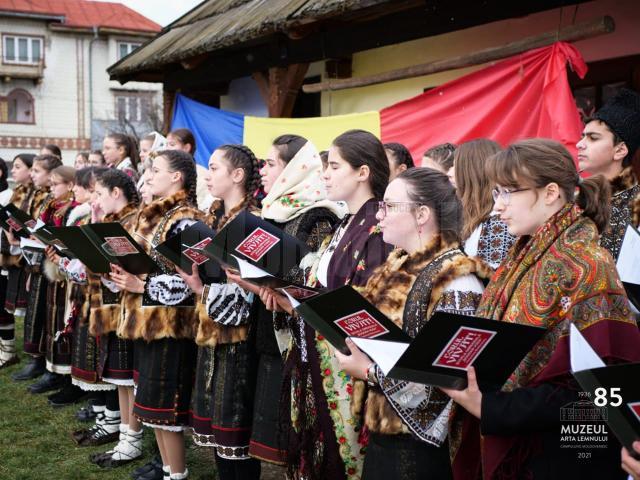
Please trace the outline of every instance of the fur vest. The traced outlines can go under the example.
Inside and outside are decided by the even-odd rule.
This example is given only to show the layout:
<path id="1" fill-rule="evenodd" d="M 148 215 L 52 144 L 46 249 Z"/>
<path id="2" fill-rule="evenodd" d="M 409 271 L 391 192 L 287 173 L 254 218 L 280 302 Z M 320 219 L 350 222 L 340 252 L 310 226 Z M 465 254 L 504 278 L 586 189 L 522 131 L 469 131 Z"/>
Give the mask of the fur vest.
<path id="1" fill-rule="evenodd" d="M 29 211 L 29 201 L 30 203 L 34 190 L 32 184 L 26 185 L 19 184 L 14 189 L 9 203 L 24 211 Z M 6 234 L 2 231 L 2 250 L 0 253 L 0 267 L 19 267 L 21 264 L 21 255 L 12 255 L 9 253 L 10 249 L 9 243 Z"/>
<path id="2" fill-rule="evenodd" d="M 193 304 L 186 306 L 144 305 L 143 298 L 147 295 L 128 292 L 123 292 L 122 314 L 117 327 L 117 334 L 122 338 L 134 340 L 142 339 L 148 342 L 165 338 L 190 339 L 195 338 L 198 322 L 198 316 Z M 173 225 L 182 220 L 201 220 L 205 215 L 188 201 L 186 192 L 181 191 L 173 195 L 155 201 L 141 210 L 134 222 L 132 232 L 135 239 L 144 239 L 140 245 L 161 265 L 164 274 L 175 274 L 175 267 L 155 252 L 151 247 L 164 242 Z"/>
<path id="3" fill-rule="evenodd" d="M 230 344 L 242 342 L 247 340 L 249 333 L 249 325 L 245 324 L 234 326 L 224 325 L 211 318 L 205 304 L 198 300 L 196 307 L 198 322 L 197 330 L 195 340 L 198 346 L 214 347 L 219 344 Z M 218 224 L 223 217 L 224 211 L 223 203 L 218 200 L 214 200 L 207 218 L 214 230 L 218 230 Z M 229 224 L 242 210 L 240 209 L 232 213 L 221 228 Z M 259 210 L 250 207 L 249 212 L 255 215 L 259 215 Z"/>
<path id="4" fill-rule="evenodd" d="M 97 337 L 117 330 L 118 321 L 121 316 L 121 303 L 122 297 L 119 292 L 112 292 L 102 284 L 99 274 L 88 273 L 88 294 L 85 301 L 89 308 L 89 331 L 92 336 Z M 132 204 L 128 204 L 121 211 L 116 214 L 111 214 L 104 217 L 103 222 L 119 222 L 126 230 L 130 231 L 138 210 L 136 206 Z"/>
<path id="5" fill-rule="evenodd" d="M 412 293 L 414 285 L 420 274 L 427 269 L 434 268 L 429 274 L 430 291 L 424 292 L 430 296 L 424 304 L 426 312 L 422 319 L 414 319 L 423 324 L 433 313 L 438 304 L 444 302 L 446 288 L 455 279 L 472 274 L 478 274 L 478 262 L 458 250 L 459 244 L 448 244 L 437 237 L 422 250 L 411 255 L 399 249 L 393 251 L 386 262 L 375 271 L 361 293 L 383 313 L 412 336 L 416 335 L 422 325 L 408 325 L 410 320 L 406 318 L 405 306 Z M 409 426 L 400 418 L 379 387 L 369 390 L 366 404 L 365 423 L 370 431 L 382 434 L 391 434 L 410 433 Z M 469 296 L 474 298 L 473 305 L 468 305 L 474 310 L 480 299 L 480 292 Z"/>

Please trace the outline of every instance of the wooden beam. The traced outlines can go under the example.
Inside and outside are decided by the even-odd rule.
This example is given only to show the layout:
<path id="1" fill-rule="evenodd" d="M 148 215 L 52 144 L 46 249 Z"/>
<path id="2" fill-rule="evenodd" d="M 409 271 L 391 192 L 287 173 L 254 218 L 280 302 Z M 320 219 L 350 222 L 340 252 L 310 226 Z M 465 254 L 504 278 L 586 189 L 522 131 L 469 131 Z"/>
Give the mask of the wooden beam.
<path id="1" fill-rule="evenodd" d="M 506 58 L 533 49 L 550 45 L 557 41 L 572 42 L 613 32 L 616 28 L 612 17 L 606 16 L 593 21 L 570 26 L 557 31 L 548 32 L 535 36 L 530 37 L 498 47 L 493 47 L 469 54 L 389 71 L 378 74 L 339 80 L 329 80 L 313 84 L 304 85 L 302 90 L 306 93 L 316 93 L 324 91 L 346 89 L 366 86 L 428 75 L 440 72 L 468 67 Z"/>
<path id="2" fill-rule="evenodd" d="M 274 118 L 289 117 L 292 113 L 296 98 L 304 80 L 309 64 L 307 62 L 302 64 L 293 64 L 286 67 L 273 67 L 269 68 L 268 73 L 262 72 L 255 72 L 252 76 L 257 83 L 261 94 L 268 108 L 269 116 Z"/>
<path id="3" fill-rule="evenodd" d="M 163 92 L 163 126 L 162 128 L 165 135 L 169 133 L 171 126 L 171 121 L 173 114 L 173 107 L 175 100 L 176 92 L 172 90 L 166 90 L 166 88 Z"/>

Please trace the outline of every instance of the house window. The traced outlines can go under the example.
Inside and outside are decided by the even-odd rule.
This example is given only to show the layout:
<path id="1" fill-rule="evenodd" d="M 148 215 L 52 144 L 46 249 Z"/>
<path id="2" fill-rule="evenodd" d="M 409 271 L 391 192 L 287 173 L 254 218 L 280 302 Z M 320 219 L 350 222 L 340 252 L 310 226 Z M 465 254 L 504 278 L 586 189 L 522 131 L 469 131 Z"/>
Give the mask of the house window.
<path id="1" fill-rule="evenodd" d="M 125 57 L 141 46 L 141 43 L 123 42 L 118 42 L 118 60 L 119 60 Z"/>
<path id="2" fill-rule="evenodd" d="M 0 123 L 14 123 L 31 124 L 35 123 L 34 108 L 34 103 L 33 98 L 26 90 L 20 89 L 14 89 L 5 97 L 0 97 Z"/>
<path id="3" fill-rule="evenodd" d="M 36 65 L 40 63 L 42 59 L 42 53 L 43 39 L 39 37 L 18 36 L 10 35 L 3 35 L 3 59 L 4 63 L 26 64 Z"/>
<path id="4" fill-rule="evenodd" d="M 119 93 L 115 95 L 116 109 L 116 117 L 121 122 L 143 122 L 148 120 L 149 116 L 152 112 L 153 100 L 153 94 L 136 92 L 132 92 L 130 93 Z"/>

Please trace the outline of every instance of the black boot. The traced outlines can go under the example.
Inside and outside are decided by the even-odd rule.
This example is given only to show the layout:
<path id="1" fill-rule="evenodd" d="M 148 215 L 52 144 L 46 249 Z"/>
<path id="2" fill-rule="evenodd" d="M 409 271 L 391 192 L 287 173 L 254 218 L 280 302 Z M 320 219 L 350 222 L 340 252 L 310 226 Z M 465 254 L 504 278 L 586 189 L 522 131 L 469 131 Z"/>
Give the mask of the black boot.
<path id="1" fill-rule="evenodd" d="M 46 371 L 42 376 L 37 382 L 27 387 L 28 391 L 33 394 L 39 394 L 58 389 L 62 386 L 64 378 L 62 375 L 53 373 Z"/>
<path id="2" fill-rule="evenodd" d="M 138 468 L 131 472 L 131 478 L 136 480 L 143 476 L 149 476 L 154 475 L 161 479 L 163 475 L 162 470 L 162 461 L 159 455 L 157 455 L 152 458 L 150 462 Z"/>
<path id="3" fill-rule="evenodd" d="M 69 381 L 60 391 L 48 396 L 49 404 L 53 407 L 60 407 L 76 403 L 87 397 L 87 393 L 77 386 L 73 384 Z"/>
<path id="4" fill-rule="evenodd" d="M 30 359 L 24 367 L 19 371 L 12 374 L 11 378 L 15 381 L 23 381 L 33 379 L 38 377 L 45 372 L 45 357 L 30 357 Z"/>

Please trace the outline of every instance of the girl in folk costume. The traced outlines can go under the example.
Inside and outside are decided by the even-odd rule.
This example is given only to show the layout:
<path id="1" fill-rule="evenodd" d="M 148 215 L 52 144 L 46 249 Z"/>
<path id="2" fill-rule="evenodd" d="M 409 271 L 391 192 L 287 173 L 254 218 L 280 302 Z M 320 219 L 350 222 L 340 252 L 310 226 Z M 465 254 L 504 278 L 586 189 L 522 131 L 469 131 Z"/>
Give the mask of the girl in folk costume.
<path id="1" fill-rule="evenodd" d="M 499 215 L 493 211 L 492 186 L 486 167 L 488 158 L 501 150 L 500 145 L 488 139 L 479 139 L 463 143 L 458 146 L 454 154 L 454 165 L 456 192 L 461 201 L 464 220 L 462 231 L 463 244 L 465 253 L 472 257 L 478 257 L 494 270 L 498 267 L 514 242 L 516 238 L 508 233 L 506 224 L 500 220 Z"/>
<path id="2" fill-rule="evenodd" d="M 433 313 L 438 311 L 470 315 L 474 314 L 484 288 L 476 275 L 476 262 L 465 255 L 460 244 L 462 208 L 446 175 L 428 168 L 417 168 L 403 172 L 388 185 L 377 215 L 385 241 L 398 247 L 374 273 L 361 291 L 364 296 L 410 336 L 415 337 Z M 368 381 L 370 387 L 366 403 L 365 424 L 370 436 L 364 463 L 363 477 L 367 479 L 384 479 L 391 478 L 444 480 L 452 477 L 447 442 L 447 424 L 452 404 L 448 396 L 435 387 L 386 378 L 381 369 L 352 342 L 347 340 L 351 355 L 336 354 L 342 368 L 353 377 Z"/>
<path id="3" fill-rule="evenodd" d="M 590 450 L 591 458 L 580 458 L 569 448 L 560 448 L 560 409 L 579 400 L 580 389 L 572 378 L 569 360 L 569 326 L 574 323 L 605 362 L 640 361 L 640 334 L 629 310 L 629 303 L 610 254 L 599 245 L 599 231 L 606 227 L 608 217 L 609 185 L 601 175 L 581 181 L 569 152 L 560 144 L 550 140 L 535 139 L 517 142 L 490 159 L 490 174 L 495 184 L 496 210 L 507 225 L 510 233 L 519 237 L 515 245 L 493 276 L 482 298 L 477 315 L 496 320 L 545 327 L 548 332 L 519 365 L 500 391 L 479 391 L 473 369 L 468 372 L 469 386 L 463 391 L 446 391 L 465 410 L 459 409 L 450 436 L 455 478 L 470 479 L 482 477 L 486 480 L 513 478 L 553 479 L 570 478 L 617 478 L 616 472 L 621 472 L 619 462 L 620 446 Z M 609 443 L 616 443 L 610 434 Z"/>
<path id="4" fill-rule="evenodd" d="M 102 443 L 102 437 L 111 436 L 119 430 L 119 442 L 116 447 L 105 453 L 92 456 L 92 461 L 102 467 L 115 467 L 129 462 L 141 456 L 142 426 L 132 413 L 134 401 L 133 362 L 134 349 L 131 340 L 119 339 L 116 333 L 117 325 L 121 315 L 121 294 L 112 282 L 96 274 L 84 272 L 88 283 L 88 290 L 84 308 L 89 309 L 88 320 L 83 327 L 83 336 L 88 337 L 86 344 L 93 353 L 85 358 L 81 358 L 84 367 L 81 371 L 82 376 L 93 384 L 116 386 L 118 391 L 120 416 L 106 415 L 103 422 L 97 422 L 94 431 L 90 431 L 79 443 L 88 444 Z M 119 222 L 126 228 L 130 228 L 137 213 L 139 199 L 133 180 L 123 172 L 112 168 L 98 173 L 95 180 L 95 195 L 92 207 L 94 220 L 107 223 Z M 119 420 L 120 425 L 115 424 Z"/>
<path id="5" fill-rule="evenodd" d="M 44 272 L 48 280 L 46 296 L 47 304 L 47 311 L 45 323 L 45 345 L 46 367 L 49 372 L 60 375 L 59 381 L 62 387 L 70 383 L 71 357 L 71 337 L 70 332 L 67 328 L 67 319 L 65 315 L 68 289 L 66 277 L 59 270 L 56 261 L 57 256 L 52 248 L 45 249 L 46 259 L 44 263 Z M 77 205 L 72 191 L 75 183 L 75 170 L 69 166 L 61 166 L 52 170 L 50 177 L 50 187 L 53 198 L 40 217 L 45 224 L 57 227 L 65 226 L 70 213 Z M 35 386 L 31 387 L 32 393 L 40 393 L 47 390 L 34 391 Z"/>
<path id="6" fill-rule="evenodd" d="M 351 409 L 352 396 L 363 397 L 365 386 L 362 381 L 353 379 L 341 369 L 328 342 L 298 318 L 291 316 L 288 320 L 291 339 L 285 359 L 282 409 L 286 412 L 289 403 L 292 426 L 290 430 L 287 461 L 289 472 L 294 478 L 308 478 L 357 479 L 361 477 L 364 448 L 364 439 L 360 439 L 361 411 Z M 377 223 L 377 202 L 382 199 L 389 177 L 389 165 L 382 143 L 371 133 L 360 130 L 351 130 L 337 137 L 329 149 L 328 167 L 323 174 L 329 200 L 346 202 L 349 211 L 333 235 L 325 240 L 318 252 L 309 255 L 302 260 L 307 286 L 334 289 L 344 285 L 364 286 L 372 272 L 385 261 L 392 247 L 383 241 Z M 291 305 L 273 291 L 264 288 L 261 297 L 268 309 L 282 308 L 292 314 Z M 283 332 L 279 330 L 280 344 L 285 345 Z"/>
<path id="7" fill-rule="evenodd" d="M 90 420 L 95 418 L 95 423 L 91 428 L 74 431 L 71 436 L 79 446 L 94 446 L 110 442 L 118 438 L 120 426 L 120 412 L 115 384 L 102 382 L 102 371 L 98 369 L 102 344 L 89 331 L 91 318 L 99 310 L 90 304 L 90 285 L 91 275 L 78 259 L 70 260 L 63 257 L 59 261 L 59 265 L 73 283 L 75 294 L 72 298 L 71 314 L 74 319 L 74 329 L 71 373 L 72 383 L 85 392 L 94 392 L 94 403 L 78 412 L 78 417 Z M 107 172 L 126 178 L 128 182 L 133 183 L 126 174 L 112 169 L 89 167 L 78 172 L 74 193 L 78 202 L 84 200 L 88 207 L 88 214 L 74 223 L 80 225 L 102 221 L 102 215 L 96 208 L 96 179 Z"/>
<path id="8" fill-rule="evenodd" d="M 62 334 L 70 338 L 71 342 L 71 366 L 70 371 L 72 378 L 61 391 L 49 397 L 49 403 L 54 406 L 62 406 L 73 403 L 83 396 L 85 391 L 78 386 L 73 378 L 74 362 L 78 357 L 77 353 L 80 329 L 86 315 L 82 313 L 82 307 L 85 295 L 86 273 L 77 271 L 78 267 L 84 270 L 83 265 L 77 259 L 71 260 L 58 254 L 53 248 L 49 247 L 45 251 L 49 260 L 58 267 L 58 275 L 68 280 L 64 316 L 65 326 Z M 75 172 L 75 180 L 73 188 L 74 199 L 78 205 L 70 211 L 66 220 L 66 226 L 77 226 L 91 223 L 91 199 L 93 191 L 93 168 L 84 168 Z"/>
<path id="9" fill-rule="evenodd" d="M 26 269 L 28 276 L 26 286 L 27 305 L 24 322 L 24 352 L 35 358 L 22 371 L 18 372 L 11 377 L 15 380 L 28 380 L 44 372 L 39 384 L 39 388 L 46 388 L 45 391 L 58 387 L 60 381 L 57 375 L 50 372 L 45 372 L 44 344 L 44 325 L 47 312 L 46 294 L 48 282 L 41 269 L 44 258 L 44 250 L 26 247 L 21 251 L 28 265 Z M 61 165 L 61 161 L 57 156 L 49 155 L 35 156 L 30 173 L 35 190 L 29 208 L 29 213 L 32 218 L 39 219 L 53 200 L 53 195 L 49 192 L 50 172 Z M 47 220 L 52 220 L 48 214 Z"/>
<path id="10" fill-rule="evenodd" d="M 291 235 L 306 243 L 311 251 L 317 251 L 325 237 L 331 234 L 338 221 L 347 212 L 336 203 L 326 199 L 326 190 L 321 180 L 322 164 L 318 152 L 312 143 L 297 135 L 283 135 L 275 139 L 261 171 L 263 189 L 267 195 L 262 202 L 261 216 Z M 249 453 L 255 458 L 282 465 L 286 464 L 286 445 L 282 445 L 279 425 L 281 416 L 278 408 L 282 387 L 282 358 L 274 330 L 281 330 L 286 325 L 282 314 L 275 315 L 264 307 L 264 303 L 256 302 L 254 314 L 257 318 L 254 340 L 258 359 L 258 367 L 253 425 Z M 304 273 L 300 270 L 289 273 L 293 282 L 304 283 Z M 259 294 L 259 290 L 254 287 L 253 292 Z"/>
<path id="11" fill-rule="evenodd" d="M 251 310 L 254 295 L 240 288 L 237 284 L 227 283 L 226 275 L 219 282 L 203 286 L 194 263 L 191 273 L 180 272 L 183 278 L 200 299 L 199 312 L 199 323 L 196 340 L 199 347 L 195 389 L 192 405 L 192 424 L 194 431 L 194 440 L 198 445 L 214 447 L 216 463 L 220 479 L 258 479 L 260 475 L 260 462 L 248 456 L 255 385 L 256 357 L 253 345 L 248 341 L 249 331 L 253 328 Z M 210 159 L 206 183 L 211 195 L 220 199 L 211 206 L 212 228 L 219 231 L 243 210 L 255 211 L 254 194 L 259 185 L 259 168 L 257 160 L 249 148 L 241 145 L 224 145 L 215 150 Z"/>
<path id="12" fill-rule="evenodd" d="M 103 146 L 102 153 L 107 166 L 113 168 L 123 171 L 135 181 L 139 178 L 138 166 L 140 162 L 139 154 L 136 140 L 132 137 L 128 135 L 119 133 L 113 133 L 106 136 L 103 141 Z"/>
<path id="13" fill-rule="evenodd" d="M 197 327 L 197 318 L 194 295 L 170 264 L 166 263 L 152 248 L 181 231 L 203 216 L 195 206 L 196 171 L 192 157 L 184 152 L 163 150 L 154 158 L 148 183 L 152 194 L 159 198 L 141 209 L 133 223 L 131 231 L 161 267 L 162 272 L 140 277 L 128 273 L 114 265 L 110 277 L 122 293 L 122 316 L 117 327 L 118 337 L 143 341 L 136 343 L 134 355 L 145 360 L 138 363 L 138 380 L 133 410 L 133 414 L 146 425 L 153 427 L 162 458 L 166 477 L 173 479 L 187 478 L 183 433 L 188 417 L 196 355 L 194 340 Z"/>
<path id="14" fill-rule="evenodd" d="M 8 277 L 10 270 L 18 268 L 20 264 L 20 256 L 11 254 L 11 245 L 7 236 L 4 232 L 0 232 L 0 283 L 0 369 L 18 363 L 18 359 L 15 348 L 15 328 L 14 309 L 9 310 L 5 307 L 8 296 Z M 25 183 L 30 186 L 29 169 L 24 167 L 21 171 L 22 175 L 18 180 L 14 177 L 16 188 L 15 192 L 8 188 L 7 178 L 8 172 L 7 164 L 3 159 L 0 163 L 0 205 L 5 206 L 16 201 L 21 202 L 20 198 L 29 190 Z M 26 166 L 20 162 L 19 168 Z"/>

